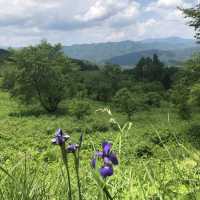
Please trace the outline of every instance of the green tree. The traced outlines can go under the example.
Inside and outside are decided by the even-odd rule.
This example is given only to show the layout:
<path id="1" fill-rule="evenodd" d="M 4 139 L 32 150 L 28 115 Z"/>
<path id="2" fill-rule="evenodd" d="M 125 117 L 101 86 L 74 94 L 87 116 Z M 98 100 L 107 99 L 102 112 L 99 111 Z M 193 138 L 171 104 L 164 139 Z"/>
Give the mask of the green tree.
<path id="1" fill-rule="evenodd" d="M 163 77 L 164 69 L 164 64 L 161 62 L 156 54 L 154 54 L 153 57 L 151 70 L 150 74 L 151 72 L 151 77 L 150 79 L 154 81 L 156 80 L 157 81 L 161 81 Z"/>
<path id="2" fill-rule="evenodd" d="M 145 103 L 149 106 L 156 107 L 160 107 L 161 102 L 162 98 L 159 94 L 160 93 L 154 92 L 148 92 L 145 96 Z"/>
<path id="3" fill-rule="evenodd" d="M 194 105 L 200 107 L 200 83 L 196 83 L 191 87 L 190 96 L 190 102 Z"/>
<path id="4" fill-rule="evenodd" d="M 7 69 L 10 71 L 6 74 L 10 76 L 14 75 L 11 83 L 8 88 L 12 96 L 20 100 L 24 103 L 31 104 L 29 103 L 38 102 L 49 112 L 54 112 L 58 109 L 58 104 L 66 97 L 67 91 L 67 72 L 66 68 L 69 68 L 69 63 L 63 53 L 61 45 L 59 44 L 53 46 L 45 41 L 42 41 L 40 45 L 27 47 L 19 50 L 13 50 L 8 63 L 7 61 Z M 6 84 L 7 77 L 5 72 L 4 80 L 4 84 Z"/>
<path id="5" fill-rule="evenodd" d="M 133 114 L 136 110 L 137 106 L 135 101 L 130 91 L 126 88 L 123 88 L 119 90 L 116 94 L 114 98 L 114 102 L 116 106 L 121 112 L 125 112 L 127 115 L 129 120 L 130 120 Z"/>
<path id="6" fill-rule="evenodd" d="M 164 68 L 164 64 L 161 62 L 156 54 L 154 54 L 152 59 L 149 57 L 146 58 L 142 57 L 139 61 L 134 70 L 134 72 L 136 79 L 144 81 L 144 80 L 151 81 L 161 81 L 163 76 Z"/>
<path id="7" fill-rule="evenodd" d="M 187 71 L 183 70 L 177 74 L 177 79 L 175 83 L 171 92 L 171 99 L 176 108 L 179 115 L 182 119 L 189 119 L 191 116 L 191 107 L 189 103 L 190 87 L 189 89 L 190 81 L 187 76 L 188 76 Z"/>
<path id="8" fill-rule="evenodd" d="M 162 84 L 166 90 L 170 90 L 168 89 L 172 88 L 173 84 L 175 80 L 175 77 L 179 70 L 177 67 L 167 67 L 165 68 L 164 69 L 163 76 L 161 81 L 162 83 Z"/>
<path id="9" fill-rule="evenodd" d="M 144 78 L 144 67 L 146 64 L 146 59 L 143 57 L 142 57 L 137 64 L 134 70 L 135 75 L 138 80 L 143 80 Z"/>
<path id="10" fill-rule="evenodd" d="M 185 18 L 189 18 L 190 19 L 189 22 L 189 26 L 193 27 L 194 28 L 196 33 L 195 32 L 195 37 L 199 42 L 200 36 L 200 4 L 196 5 L 195 7 L 191 8 L 183 9 L 185 8 L 179 8 L 183 13 L 185 16 Z"/>

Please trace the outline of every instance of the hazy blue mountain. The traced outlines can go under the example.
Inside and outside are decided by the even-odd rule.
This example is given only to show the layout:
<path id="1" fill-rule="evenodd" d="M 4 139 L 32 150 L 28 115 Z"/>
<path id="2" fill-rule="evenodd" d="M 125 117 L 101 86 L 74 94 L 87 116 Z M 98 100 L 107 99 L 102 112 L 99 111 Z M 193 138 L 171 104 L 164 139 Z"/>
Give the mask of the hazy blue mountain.
<path id="1" fill-rule="evenodd" d="M 168 38 L 149 39 L 143 40 L 140 42 L 145 43 L 156 43 L 165 44 L 172 45 L 176 44 L 183 45 L 193 46 L 197 44 L 196 43 L 195 40 L 191 39 L 182 38 L 176 37 L 170 37 Z"/>
<path id="2" fill-rule="evenodd" d="M 123 60 L 116 64 L 124 63 L 134 64 L 140 57 L 140 55 L 150 56 L 153 52 L 157 52 L 161 56 L 163 61 L 172 62 L 181 61 L 178 59 L 186 59 L 190 57 L 192 53 L 200 49 L 200 45 L 196 44 L 194 40 L 175 37 L 169 37 L 171 38 L 152 39 L 148 39 L 140 41 L 132 41 L 112 42 L 104 43 L 88 44 L 65 46 L 64 49 L 65 54 L 73 58 L 87 60 L 99 63 L 103 63 L 109 61 L 115 62 L 120 60 L 118 59 L 123 59 Z M 125 58 L 128 59 L 125 63 Z"/>
<path id="3" fill-rule="evenodd" d="M 105 62 L 114 64 L 125 65 L 133 65 L 137 64 L 141 57 L 151 57 L 154 55 L 152 54 L 157 54 L 159 56 L 160 60 L 167 64 L 171 64 L 170 65 L 179 63 L 188 59 L 196 52 L 200 52 L 200 48 L 196 47 L 197 48 L 193 47 L 189 48 L 174 50 L 160 50 L 154 49 L 143 51 L 134 52 L 120 56 L 114 57 L 110 59 L 105 61 Z"/>
<path id="4" fill-rule="evenodd" d="M 174 61 L 175 57 L 175 56 L 172 52 L 168 51 L 152 49 L 153 50 L 148 50 L 136 52 L 134 52 L 120 56 L 114 57 L 106 61 L 108 63 L 123 65 L 133 65 L 137 64 L 141 57 L 151 57 L 154 55 L 152 54 L 157 54 L 162 61 L 166 62 L 167 60 L 167 58 L 171 58 L 172 62 Z"/>
<path id="5" fill-rule="evenodd" d="M 121 42 L 111 42 L 107 43 L 89 44 L 75 45 L 69 46 L 65 46 L 64 49 L 65 54 L 73 58 L 87 60 L 98 62 L 109 59 L 113 57 L 125 54 L 133 51 L 134 50 L 142 50 L 143 48 L 141 44 L 137 42 L 128 41 L 125 41 Z"/>

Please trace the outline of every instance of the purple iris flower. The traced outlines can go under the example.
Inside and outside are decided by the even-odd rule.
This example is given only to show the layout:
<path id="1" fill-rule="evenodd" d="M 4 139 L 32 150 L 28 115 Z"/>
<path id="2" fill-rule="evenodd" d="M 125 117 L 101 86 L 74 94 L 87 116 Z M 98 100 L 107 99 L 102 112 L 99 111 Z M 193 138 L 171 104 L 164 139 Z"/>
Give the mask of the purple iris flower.
<path id="1" fill-rule="evenodd" d="M 118 165 L 119 162 L 118 161 L 116 154 L 111 151 L 112 145 L 111 143 L 105 141 L 105 142 L 102 143 L 102 149 L 104 150 L 100 151 L 96 152 L 96 153 L 93 158 L 91 162 L 91 165 L 94 169 L 96 166 L 96 162 L 97 158 L 102 158 L 104 165 L 100 168 L 99 172 L 100 171 L 101 176 L 105 178 L 105 177 L 113 175 L 113 169 L 112 165 Z"/>
<path id="2" fill-rule="evenodd" d="M 67 153 L 75 153 L 76 151 L 79 147 L 79 145 L 77 144 L 70 144 L 66 149 Z"/>
<path id="3" fill-rule="evenodd" d="M 101 167 L 99 171 L 102 177 L 106 178 L 106 177 L 114 175 L 113 174 L 113 170 L 112 166 L 108 166 L 104 165 L 106 166 Z"/>
<path id="4" fill-rule="evenodd" d="M 63 131 L 61 131 L 63 130 L 59 128 L 56 132 L 54 138 L 52 140 L 52 144 L 63 145 L 65 142 L 66 141 L 71 137 L 68 135 L 64 135 Z"/>

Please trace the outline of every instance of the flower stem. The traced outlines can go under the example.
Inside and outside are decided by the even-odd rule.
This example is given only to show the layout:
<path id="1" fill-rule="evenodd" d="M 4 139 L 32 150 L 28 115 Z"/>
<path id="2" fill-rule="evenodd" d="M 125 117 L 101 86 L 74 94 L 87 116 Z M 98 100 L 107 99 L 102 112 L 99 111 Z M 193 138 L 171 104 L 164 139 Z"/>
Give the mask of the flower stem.
<path id="1" fill-rule="evenodd" d="M 67 173 L 68 183 L 69 194 L 68 192 L 68 199 L 71 200 L 72 200 L 72 195 L 70 176 L 69 170 L 68 159 L 67 154 L 65 149 L 65 145 L 64 143 L 61 147 L 62 157 Z"/>
<path id="2" fill-rule="evenodd" d="M 79 157 L 79 150 L 78 152 L 78 156 L 77 158 L 76 153 L 74 153 L 74 157 L 75 167 L 77 179 L 77 184 L 79 195 L 79 200 L 82 200 L 81 190 L 81 186 L 79 172 L 79 160 L 80 162 Z"/>
<path id="3" fill-rule="evenodd" d="M 104 192 L 107 198 L 107 199 L 112 200 L 113 200 L 113 198 L 109 192 L 106 186 L 103 187 L 103 192 Z"/>

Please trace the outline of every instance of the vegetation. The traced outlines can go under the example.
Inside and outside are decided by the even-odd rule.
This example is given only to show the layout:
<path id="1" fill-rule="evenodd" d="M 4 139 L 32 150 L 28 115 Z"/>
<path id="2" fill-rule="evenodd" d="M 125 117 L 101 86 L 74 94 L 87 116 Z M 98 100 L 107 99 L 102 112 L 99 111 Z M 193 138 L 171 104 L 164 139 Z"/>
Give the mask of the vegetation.
<path id="1" fill-rule="evenodd" d="M 66 59 L 61 50 L 61 46 L 59 45 L 52 46 L 45 41 L 36 47 L 27 47 L 20 50 L 12 51 L 9 59 L 7 63 L 7 67 L 9 71 L 5 70 L 6 75 L 4 77 L 4 85 L 10 92 L 12 96 L 18 98 L 24 103 L 31 103 L 35 101 L 40 103 L 47 111 L 51 112 L 55 112 L 61 100 L 63 100 L 67 94 L 66 86 L 67 84 L 67 71 L 69 71 L 69 65 Z"/>
<path id="2" fill-rule="evenodd" d="M 200 38 L 200 23 L 199 25 L 200 19 L 200 4 L 197 5 L 193 8 L 186 8 L 188 9 L 180 8 L 180 10 L 185 14 L 185 18 L 189 18 L 190 19 L 189 24 L 190 26 L 194 28 L 196 32 L 195 35 L 195 37 L 198 41 Z"/>
<path id="3" fill-rule="evenodd" d="M 5 200 L 59 200 L 63 199 L 76 200 L 114 199 L 169 200 L 173 199 L 182 200 L 200 200 L 200 139 L 199 111 L 200 107 L 200 55 L 196 54 L 180 66 L 169 67 L 162 62 L 157 54 L 142 57 L 134 68 L 124 69 L 117 65 L 107 64 L 102 66 L 85 61 L 73 59 L 65 56 L 60 44 L 52 45 L 43 40 L 40 44 L 19 49 L 9 49 L 5 57 L 2 57 L 0 72 L 1 77 L 0 108 L 0 199 Z"/>

